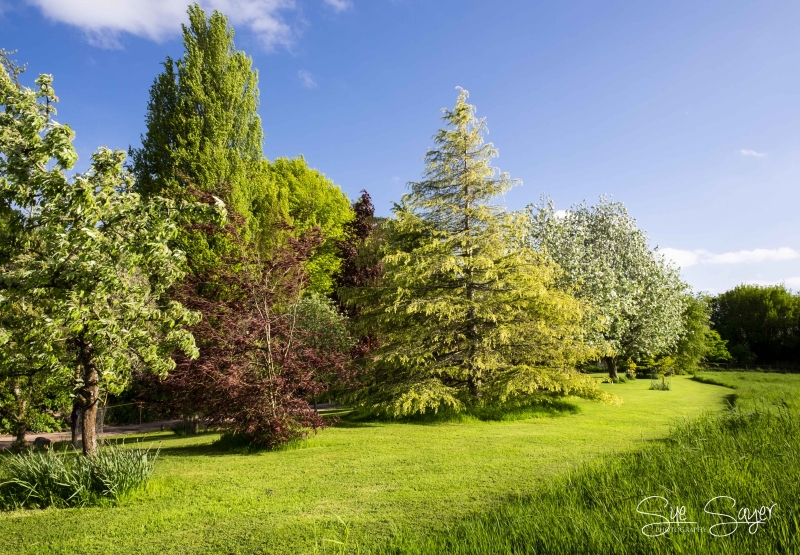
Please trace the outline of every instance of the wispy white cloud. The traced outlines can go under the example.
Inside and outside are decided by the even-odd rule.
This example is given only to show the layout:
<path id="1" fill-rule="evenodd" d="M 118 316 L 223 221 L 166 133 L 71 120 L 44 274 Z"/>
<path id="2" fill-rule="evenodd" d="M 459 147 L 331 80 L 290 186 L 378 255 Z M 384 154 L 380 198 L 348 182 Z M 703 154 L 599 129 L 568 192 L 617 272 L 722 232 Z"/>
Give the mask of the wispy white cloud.
<path id="1" fill-rule="evenodd" d="M 784 285 L 788 288 L 796 290 L 800 290 L 800 276 L 787 278 L 779 281 L 751 280 L 745 282 L 747 283 L 757 285 Z"/>
<path id="2" fill-rule="evenodd" d="M 765 153 L 763 153 L 748 149 L 741 149 L 740 152 L 741 155 L 747 157 L 755 157 L 760 158 L 765 157 L 768 155 Z"/>
<path id="3" fill-rule="evenodd" d="M 344 11 L 351 8 L 353 5 L 351 0 L 323 0 L 324 3 L 338 12 Z"/>
<path id="4" fill-rule="evenodd" d="M 309 88 L 314 88 L 318 86 L 312 75 L 309 71 L 305 70 L 298 71 L 298 75 L 304 87 Z"/>
<path id="5" fill-rule="evenodd" d="M 128 34 L 156 41 L 162 41 L 180 34 L 180 25 L 186 21 L 187 0 L 26 0 L 28 4 L 36 7 L 49 19 L 76 27 L 84 31 L 90 43 L 103 48 L 121 48 L 121 36 Z M 286 12 L 296 9 L 296 0 L 201 0 L 201 4 L 205 10 L 217 10 L 227 15 L 232 24 L 245 26 L 258 36 L 259 40 L 266 49 L 291 46 L 296 34 L 285 18 Z"/>
<path id="6" fill-rule="evenodd" d="M 738 264 L 757 263 L 792 260 L 800 257 L 800 253 L 793 249 L 786 247 L 774 249 L 763 249 L 745 250 L 716 254 L 706 250 L 686 250 L 667 248 L 660 251 L 666 258 L 673 261 L 678 267 L 685 268 L 701 264 Z"/>

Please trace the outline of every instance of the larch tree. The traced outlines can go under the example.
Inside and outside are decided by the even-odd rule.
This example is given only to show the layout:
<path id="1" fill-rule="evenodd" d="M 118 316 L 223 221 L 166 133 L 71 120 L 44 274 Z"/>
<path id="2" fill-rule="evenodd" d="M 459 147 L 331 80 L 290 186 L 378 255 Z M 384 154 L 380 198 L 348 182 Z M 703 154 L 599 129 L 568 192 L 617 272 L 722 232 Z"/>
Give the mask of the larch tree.
<path id="1" fill-rule="evenodd" d="M 603 345 L 606 353 L 603 358 L 611 378 L 617 378 L 617 365 L 622 361 L 650 358 L 673 349 L 683 332 L 683 313 L 687 302 L 686 287 L 675 269 L 656 251 L 650 250 L 647 238 L 622 204 L 602 198 L 598 204 L 592 207 L 582 203 L 561 214 L 556 213 L 553 203 L 549 199 L 528 208 L 527 242 L 530 246 L 552 258 L 563 270 L 557 281 L 560 289 L 570 291 L 593 307 L 593 314 L 597 321 L 595 342 Z"/>
<path id="2" fill-rule="evenodd" d="M 49 74 L 37 78 L 37 91 L 20 85 L 15 71 L 5 55 L 0 73 L 0 173 L 0 206 L 8 221 L 6 232 L 7 243 L 0 271 L 0 340 L 4 349 L 0 362 L 0 374 L 22 374 L 36 370 L 73 376 L 74 403 L 83 413 L 82 433 L 84 454 L 93 455 L 97 449 L 95 423 L 101 386 L 112 392 L 124 388 L 134 367 L 164 375 L 175 366 L 170 356 L 176 349 L 194 357 L 198 353 L 186 326 L 197 322 L 198 315 L 162 298 L 165 291 L 182 276 L 183 253 L 168 246 L 177 229 L 172 216 L 180 210 L 206 210 L 194 205 L 179 205 L 156 196 L 145 202 L 132 189 L 132 178 L 123 168 L 124 152 L 101 148 L 95 153 L 89 170 L 70 179 L 65 175 L 77 161 L 71 129 L 54 121 L 56 97 Z M 225 212 L 220 208 L 215 213 L 221 218 Z"/>
<path id="3" fill-rule="evenodd" d="M 552 286 L 560 270 L 522 242 L 520 217 L 491 202 L 515 184 L 508 174 L 498 172 L 489 161 L 498 154 L 492 144 L 484 142 L 485 121 L 475 117 L 475 107 L 467 103 L 468 91 L 461 90 L 455 108 L 443 110 L 445 127 L 434 135 L 435 146 L 427 152 L 424 180 L 408 184 L 411 190 L 394 209 L 394 217 L 386 223 L 387 237 L 379 286 L 352 289 L 348 299 L 360 308 L 362 325 L 379 333 L 381 344 L 371 378 L 364 378 L 361 402 L 373 409 L 398 416 L 449 407 L 454 410 L 481 403 L 500 403 L 545 394 L 571 394 L 594 398 L 606 397 L 592 379 L 573 370 L 574 363 L 592 356 L 595 350 L 583 340 L 583 304 Z"/>

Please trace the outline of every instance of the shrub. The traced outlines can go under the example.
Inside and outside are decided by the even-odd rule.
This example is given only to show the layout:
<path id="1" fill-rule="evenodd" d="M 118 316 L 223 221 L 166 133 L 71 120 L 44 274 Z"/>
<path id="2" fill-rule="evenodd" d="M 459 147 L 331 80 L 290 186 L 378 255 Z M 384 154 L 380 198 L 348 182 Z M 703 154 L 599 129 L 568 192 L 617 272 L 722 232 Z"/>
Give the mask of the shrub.
<path id="1" fill-rule="evenodd" d="M 139 447 L 127 449 L 122 446 L 113 445 L 102 449 L 92 458 L 81 456 L 76 452 L 32 451 L 6 456 L 0 461 L 0 470 L 3 480 L 0 484 L 0 508 L 5 509 L 57 507 L 61 508 L 96 504 L 106 500 L 118 501 L 125 495 L 145 486 L 152 474 L 158 453 Z"/>
<path id="2" fill-rule="evenodd" d="M 651 380 L 650 390 L 654 390 L 667 391 L 671 389 L 671 377 L 661 376 L 659 381 L 658 377 Z"/>

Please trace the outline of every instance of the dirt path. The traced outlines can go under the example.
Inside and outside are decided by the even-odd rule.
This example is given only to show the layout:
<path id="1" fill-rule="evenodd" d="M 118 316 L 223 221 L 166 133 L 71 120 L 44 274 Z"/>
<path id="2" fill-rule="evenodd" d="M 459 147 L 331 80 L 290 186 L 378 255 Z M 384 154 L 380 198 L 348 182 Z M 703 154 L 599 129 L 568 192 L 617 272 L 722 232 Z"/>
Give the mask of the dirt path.
<path id="1" fill-rule="evenodd" d="M 138 424 L 114 426 L 105 426 L 103 434 L 98 434 L 98 437 L 105 437 L 129 434 L 161 431 L 163 429 L 168 429 L 169 425 L 177 421 L 175 420 L 152 422 Z M 72 434 L 68 431 L 63 432 L 32 434 L 26 434 L 26 439 L 30 444 L 38 437 L 44 437 L 54 442 L 69 440 Z M 0 436 L 0 450 L 8 448 L 14 440 L 14 436 L 7 435 L 5 436 Z"/>

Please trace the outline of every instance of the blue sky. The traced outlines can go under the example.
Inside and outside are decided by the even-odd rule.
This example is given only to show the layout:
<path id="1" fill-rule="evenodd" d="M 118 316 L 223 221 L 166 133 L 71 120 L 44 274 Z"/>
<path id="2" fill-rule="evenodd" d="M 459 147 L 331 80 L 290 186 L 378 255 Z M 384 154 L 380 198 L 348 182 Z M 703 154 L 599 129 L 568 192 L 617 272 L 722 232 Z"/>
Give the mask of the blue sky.
<path id="1" fill-rule="evenodd" d="M 548 193 L 559 209 L 606 194 L 625 203 L 655 244 L 680 263 L 685 279 L 698 290 L 720 292 L 742 282 L 784 283 L 800 290 L 800 70 L 800 4 L 793 2 L 569 2 L 418 0 L 209 0 L 200 4 L 228 13 L 235 28 L 237 46 L 249 52 L 259 72 L 267 157 L 303 155 L 353 197 L 366 188 L 383 215 L 423 169 L 421 160 L 439 123 L 440 108 L 454 105 L 457 85 L 467 88 L 501 154 L 496 165 L 524 183 L 505 197 L 508 207 L 518 209 Z M 53 73 L 60 98 L 59 119 L 75 128 L 82 168 L 97 145 L 126 148 L 143 132 L 148 89 L 166 55 L 181 56 L 180 31 L 186 4 L 180 0 L 0 0 L 0 48 L 18 49 L 17 60 L 29 63 L 28 81 L 39 73 Z"/>

